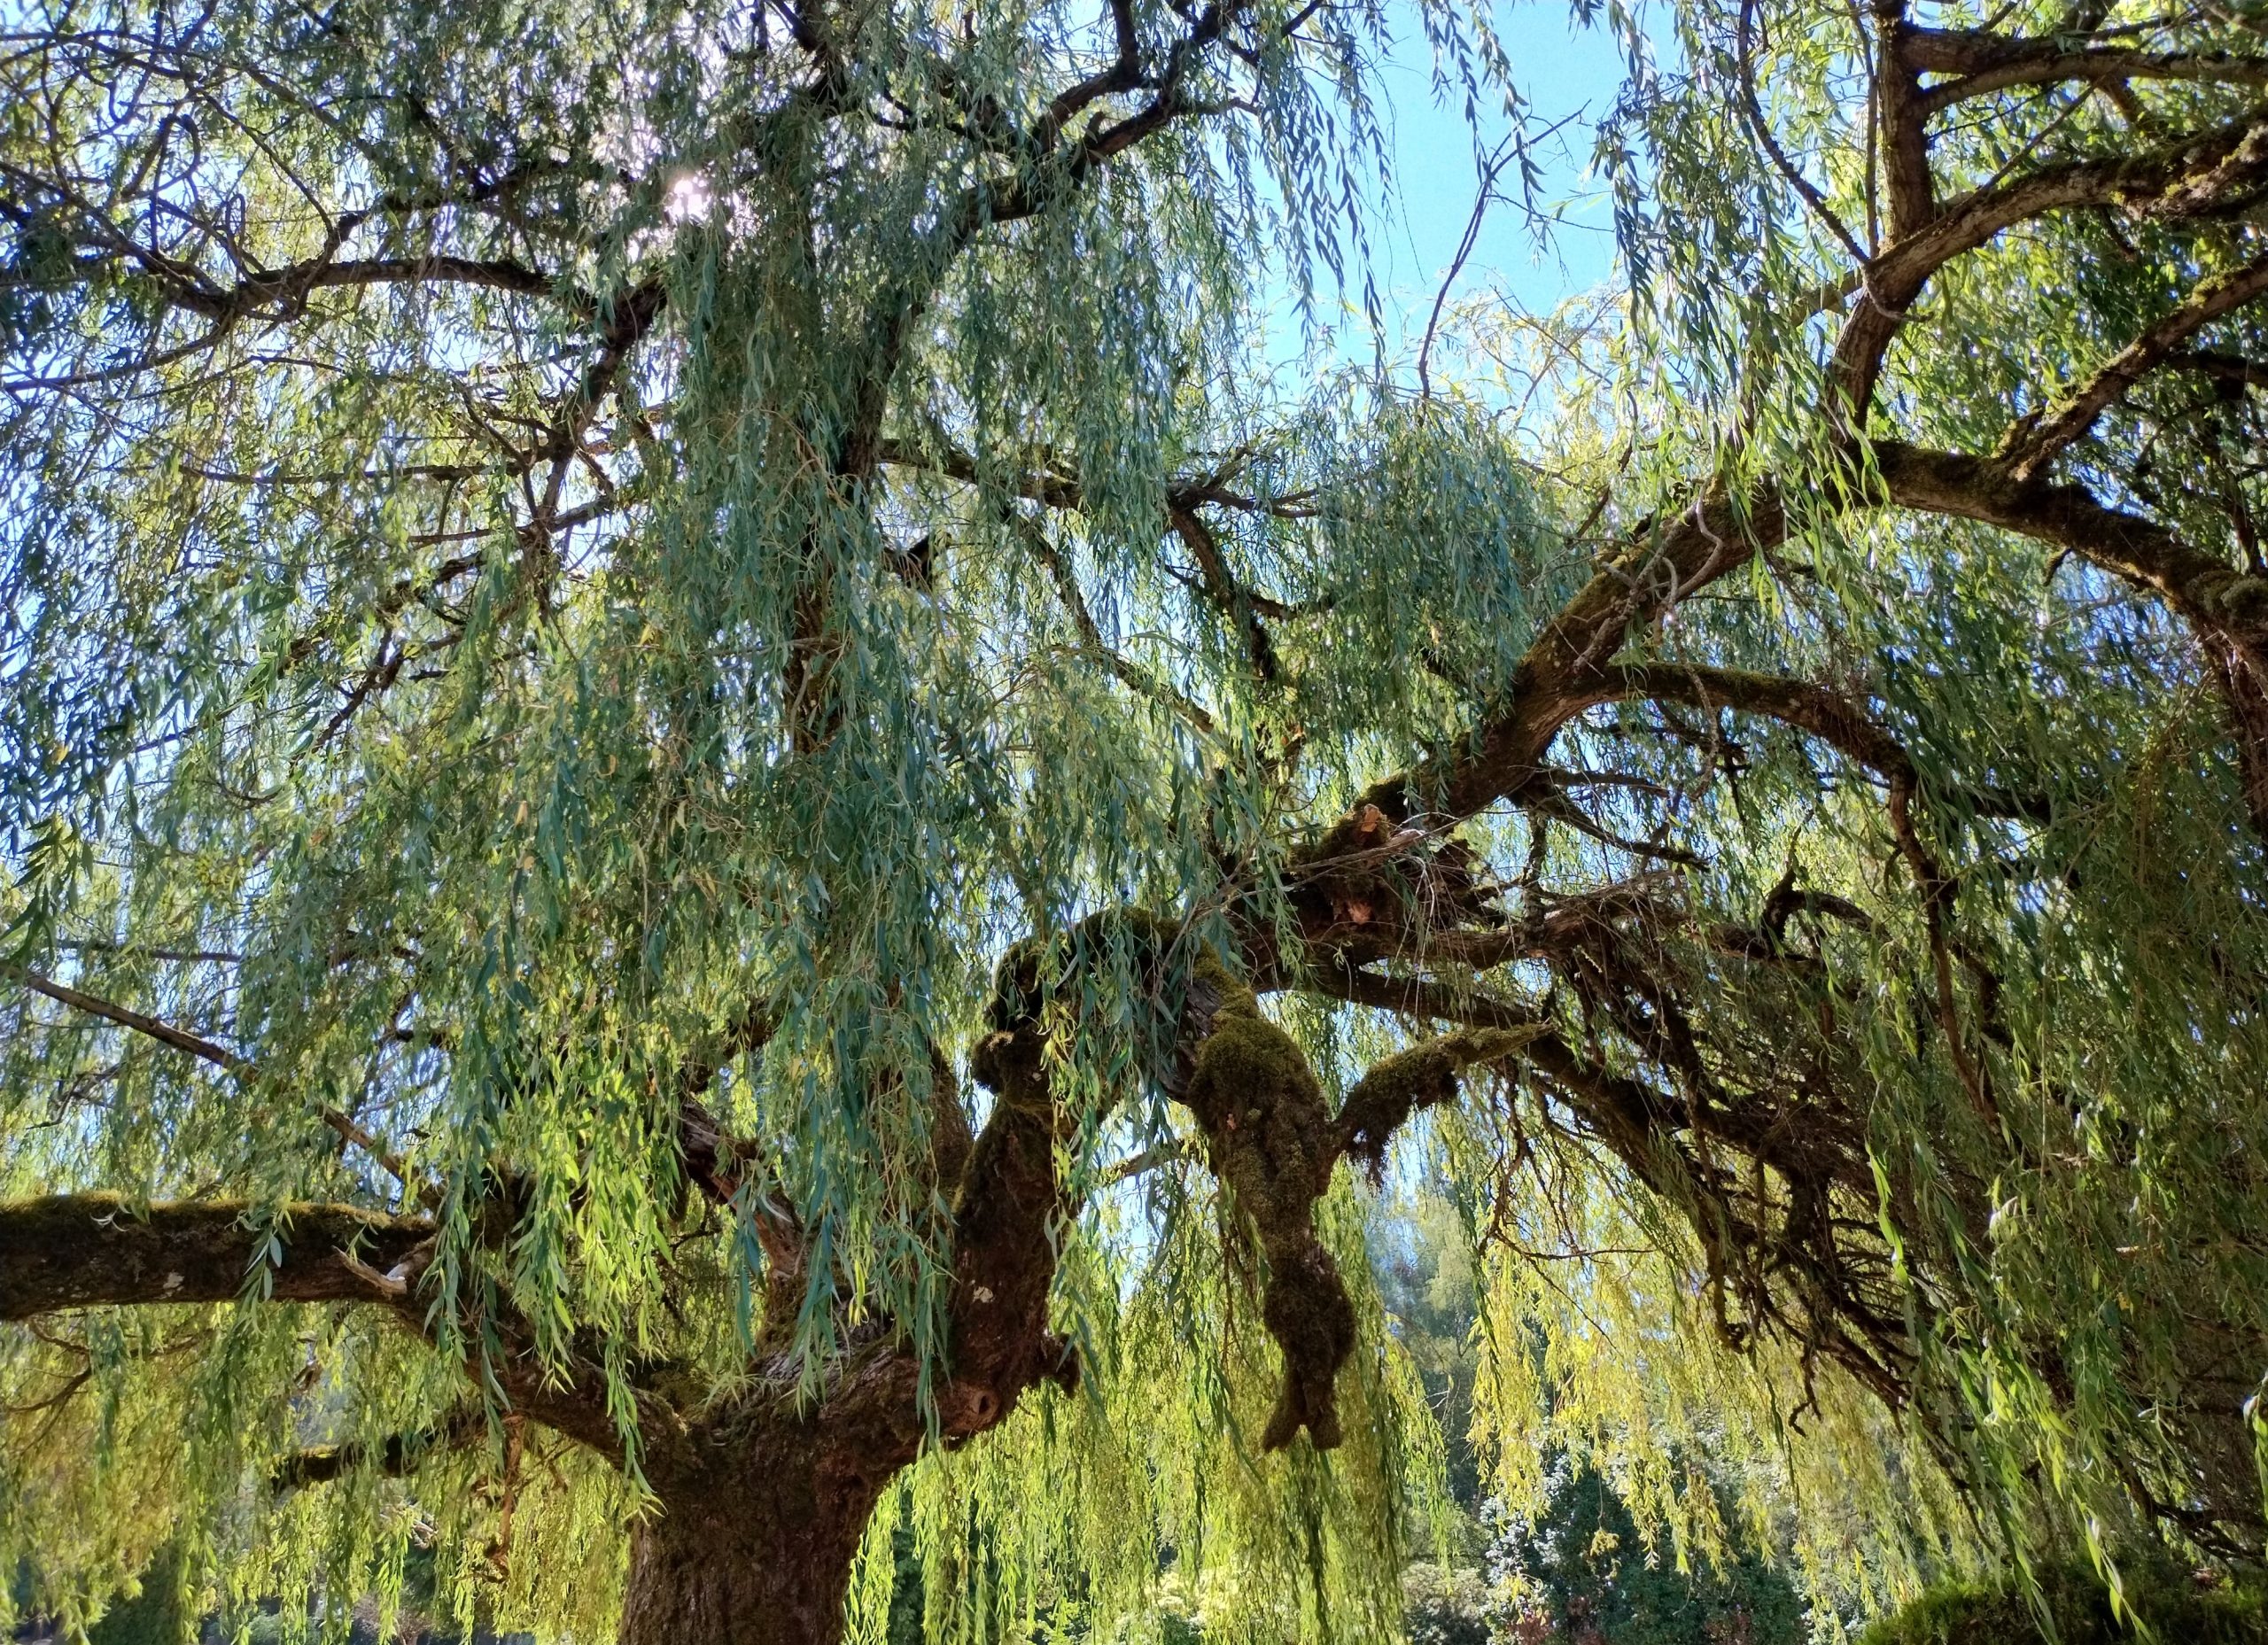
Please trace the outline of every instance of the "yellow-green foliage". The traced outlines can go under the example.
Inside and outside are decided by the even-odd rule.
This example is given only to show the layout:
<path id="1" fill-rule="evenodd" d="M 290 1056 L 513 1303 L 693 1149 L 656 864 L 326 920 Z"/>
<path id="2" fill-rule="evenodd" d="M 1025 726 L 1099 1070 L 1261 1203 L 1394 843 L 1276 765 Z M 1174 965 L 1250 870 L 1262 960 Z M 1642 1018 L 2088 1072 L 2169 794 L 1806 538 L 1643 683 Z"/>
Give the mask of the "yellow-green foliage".
<path id="1" fill-rule="evenodd" d="M 1387 1638 L 1400 1626 L 1399 1578 L 1411 1513 L 1438 1499 L 1441 1433 L 1413 1370 L 1385 1330 L 1362 1253 L 1363 1207 L 1345 1184 L 1317 1205 L 1323 1235 L 1348 1278 L 1365 1345 L 1348 1362 L 1337 1384 L 1346 1439 L 1337 1450 L 1319 1454 L 1303 1439 L 1277 1453 L 1259 1443 L 1279 1391 L 1282 1362 L 1262 1326 L 1253 1274 L 1223 1264 L 1206 1207 L 1191 1205 L 1133 1272 L 1122 1274 L 1093 1241 L 1130 1231 L 1116 1217 L 1072 1248 L 1066 1327 L 1092 1356 L 1078 1392 L 1037 1395 L 1005 1426 L 959 1452 L 926 1457 L 904 1481 L 923 1557 L 924 1625 L 938 1645 L 975 1645 L 997 1621 L 1039 1630 L 1039 1639 L 1155 1640 L 1162 1579 L 1201 1602 L 1208 1640 L 1254 1645 Z M 895 1513 L 885 1508 L 868 1532 L 854 1613 L 854 1638 L 878 1641 L 886 1616 Z"/>
<path id="2" fill-rule="evenodd" d="M 375 1447 L 465 1408 L 464 1385 L 397 1329 L 310 1307 L 84 1315 L 24 1338 L 0 1373 L 13 1413 L 0 1458 L 0 1535 L 26 1551 L 40 1595 L 61 1598 L 54 1620 L 75 1632 L 165 1551 L 177 1564 L 182 1625 L 214 1613 L 239 1626 L 276 1595 L 315 1597 L 315 1609 L 285 1604 L 275 1620 L 284 1640 L 343 1633 L 357 1600 L 375 1600 L 382 1622 L 399 1605 L 412 1548 L 430 1554 L 443 1609 L 467 1627 L 477 1602 L 490 1626 L 535 1627 L 584 1640 L 610 1638 L 633 1494 L 612 1470 L 557 1439 L 530 1430 L 515 1467 L 501 1466 L 505 1434 L 467 1450 L 435 1449 L 395 1478 L 360 1470 L 307 1489 L 283 1485 L 289 1462 L 314 1443 Z M 304 1397 L 280 1401 L 261 1393 L 278 1383 Z M 54 1399 L 83 1375 L 82 1398 Z"/>
<path id="3" fill-rule="evenodd" d="M 1568 1143 L 1539 1160 L 1544 1191 L 1497 1227 L 1475 1256 L 1479 1303 L 1475 1435 L 1488 1486 L 1516 1513 L 1538 1508 L 1551 1459 L 1565 1453 L 1596 1468 L 1625 1501 L 1654 1555 L 1681 1569 L 1725 1557 L 1736 1545 L 1783 1549 L 1793 1556 L 1824 1627 L 1837 1612 L 1862 1614 L 1914 1591 L 1931 1571 L 1970 1566 L 1977 1556 L 1977 1530 L 1915 1424 L 1891 1413 L 1847 1374 L 1767 1338 L 1736 1349 L 1727 1345 L 1707 1292 L 1707 1272 L 1689 1235 L 1613 1168 Z M 1450 1152 L 1480 1145 L 1470 1134 L 1451 1137 Z"/>

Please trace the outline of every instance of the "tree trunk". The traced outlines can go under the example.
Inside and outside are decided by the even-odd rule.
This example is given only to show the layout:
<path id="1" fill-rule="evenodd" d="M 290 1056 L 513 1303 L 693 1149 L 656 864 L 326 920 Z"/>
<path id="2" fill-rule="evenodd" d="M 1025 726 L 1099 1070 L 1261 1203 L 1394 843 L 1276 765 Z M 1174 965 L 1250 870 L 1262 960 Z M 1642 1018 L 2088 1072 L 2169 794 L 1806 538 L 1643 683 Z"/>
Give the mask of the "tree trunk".
<path id="1" fill-rule="evenodd" d="M 835 1465 L 808 1431 L 726 1447 L 708 1465 L 656 1482 L 663 1507 L 635 1527 L 617 1645 L 837 1645 L 844 1628 L 844 1604 L 854 1562 L 866 1524 L 895 1468 Z"/>

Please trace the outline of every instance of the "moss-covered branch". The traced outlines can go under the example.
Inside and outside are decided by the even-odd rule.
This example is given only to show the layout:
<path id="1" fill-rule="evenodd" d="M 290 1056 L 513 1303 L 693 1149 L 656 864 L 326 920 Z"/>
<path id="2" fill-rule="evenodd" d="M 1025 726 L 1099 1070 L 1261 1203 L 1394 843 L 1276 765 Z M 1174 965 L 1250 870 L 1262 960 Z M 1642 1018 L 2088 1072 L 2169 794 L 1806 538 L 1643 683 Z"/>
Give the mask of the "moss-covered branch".
<path id="1" fill-rule="evenodd" d="M 1348 1091 L 1335 1122 L 1336 1152 L 1379 1174 L 1394 1132 L 1419 1109 L 1454 1101 L 1458 1092 L 1458 1075 L 1467 1068 L 1500 1062 L 1516 1055 L 1550 1031 L 1545 1024 L 1518 1028 L 1458 1030 L 1435 1037 L 1377 1062 Z"/>
<path id="2" fill-rule="evenodd" d="M 434 1238 L 434 1224 L 424 1217 L 399 1217 L 337 1204 L 291 1204 L 268 1210 L 240 1201 L 158 1204 L 138 1208 L 116 1195 L 80 1193 L 0 1204 L 0 1320 L 20 1320 L 61 1310 L 109 1305 L 224 1302 L 245 1299 L 291 1301 L 353 1300 L 395 1305 L 407 1297 Z"/>

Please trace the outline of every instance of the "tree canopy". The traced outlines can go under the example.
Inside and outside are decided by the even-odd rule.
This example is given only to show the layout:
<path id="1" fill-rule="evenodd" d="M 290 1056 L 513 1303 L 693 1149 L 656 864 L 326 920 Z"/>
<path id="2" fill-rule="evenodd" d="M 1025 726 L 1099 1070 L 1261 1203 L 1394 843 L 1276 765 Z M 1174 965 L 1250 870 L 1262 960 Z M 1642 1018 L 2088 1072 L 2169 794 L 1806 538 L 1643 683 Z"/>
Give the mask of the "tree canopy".
<path id="1" fill-rule="evenodd" d="M 898 0 L 27 1 L 0 24 L 0 850 L 12 871 L 0 982 L 0 1563 L 27 1562 L 35 1604 L 75 1626 L 161 1547 L 214 1595 L 396 1594 L 415 1545 L 457 1606 L 577 1637 L 804 1642 L 880 1627 L 901 1513 L 920 1548 L 933 1637 L 1139 1630 L 1161 1565 L 1216 1586 L 1208 1637 L 1368 1636 L 1397 1627 L 1399 1551 L 1441 1474 L 1420 1377 L 1385 1331 L 1363 1255 L 1363 1179 L 1422 1152 L 1453 1183 L 1476 1260 L 1479 1422 L 1491 1489 L 1535 1499 L 1553 1457 L 1582 1458 L 1681 1558 L 1800 1502 L 1798 1548 L 1821 1587 L 2141 1531 L 2217 1558 L 2258 1551 L 2268 1212 L 2268 569 L 2260 554 L 2268 44 L 2249 6 L 1699 0 L 1579 10 L 1625 43 L 1630 74 L 1596 134 L 1621 252 L 1613 286 L 1547 317 L 1482 299 L 1446 307 L 1415 358 L 1272 371 L 1263 311 L 1366 290 L 1386 37 L 1433 54 L 1443 95 L 1518 124 L 1518 27 L 1454 6 L 1241 0 L 961 5 Z M 1734 1510 L 1687 1466 L 1702 1444 L 1749 1487 Z"/>

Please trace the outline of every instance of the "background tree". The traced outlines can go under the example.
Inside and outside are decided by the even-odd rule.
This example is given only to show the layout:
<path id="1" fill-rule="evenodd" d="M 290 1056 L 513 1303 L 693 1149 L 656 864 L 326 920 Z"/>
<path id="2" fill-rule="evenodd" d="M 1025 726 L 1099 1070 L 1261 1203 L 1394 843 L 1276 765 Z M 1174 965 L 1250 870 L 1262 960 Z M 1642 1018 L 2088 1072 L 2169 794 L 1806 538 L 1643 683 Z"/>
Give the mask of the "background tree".
<path id="1" fill-rule="evenodd" d="M 891 1484 L 905 1476 L 934 1633 L 1102 1626 L 1136 1611 L 1166 1548 L 1235 1579 L 1220 1636 L 1392 1628 L 1405 1473 L 1422 1463 L 1422 1392 L 1380 1334 L 1349 1177 L 1432 1109 L 1485 1262 L 1483 1411 L 1504 1491 L 1565 1445 L 1618 1465 L 1634 1510 L 1705 1532 L 1715 1511 L 1671 1464 L 1703 1407 L 1800 1498 L 1837 1470 L 1821 1564 L 1881 1530 L 1944 1548 L 1957 1489 L 2017 1543 L 2135 1517 L 2224 1555 L 2260 1540 L 2248 1406 L 2263 1362 L 2261 986 L 2267 587 L 2253 553 L 2267 55 L 2240 11 L 1899 11 L 1691 0 L 1646 35 L 1600 150 L 1617 181 L 1628 293 L 1589 326 L 1470 325 L 1538 415 L 1385 374 L 1275 397 L 1246 334 L 1264 269 L 1361 266 L 1355 175 L 1376 159 L 1364 8 L 1115 0 L 1107 8 L 479 4 L 454 12 L 246 4 L 33 6 L 8 24 L 0 195 L 8 238 L 1 827 L 12 866 L 0 1265 L 8 1432 L 0 1539 L 68 1622 L 165 1540 L 244 1594 L 396 1592 L 408 1547 L 432 1546 L 461 1610 L 632 1641 L 824 1641 L 887 1610 Z M 1476 103 L 1503 83 L 1493 39 L 1416 14 Z"/>
<path id="2" fill-rule="evenodd" d="M 1751 1551 L 1719 1570 L 1681 1571 L 1657 1548 L 1647 1548 L 1641 1528 L 1609 1484 L 1594 1470 L 1571 1466 L 1564 1457 L 1550 1471 L 1541 1515 L 1512 1515 L 1500 1527 L 1490 1547 L 1490 1576 L 1509 1599 L 1510 1637 L 1572 1641 L 1572 1645 L 1798 1645 L 1806 1636 L 1804 1609 L 1787 1579 Z"/>
<path id="3" fill-rule="evenodd" d="M 1487 1345 L 1476 1331 L 1479 1298 L 1466 1235 L 1448 1199 L 1422 1188 L 1393 1207 L 1397 1215 L 1374 1232 L 1381 1298 L 1396 1343 L 1408 1352 L 1442 1422 L 1449 1519 L 1403 1578 L 1410 1645 L 1480 1645 L 1498 1636 L 1519 1641 L 1611 1641 L 1612 1645 L 1797 1645 L 1814 1634 L 1788 1571 L 1774 1563 L 1790 1542 L 1785 1518 L 1733 1542 L 1720 1537 L 1678 1547 L 1657 1512 L 1642 1524 L 1598 1469 L 1565 1454 L 1550 1459 L 1515 1508 L 1480 1495 L 1472 1419 L 1481 1358 Z M 1706 1453 L 1670 1457 L 1709 1512 L 1736 1515 L 1743 1493 Z M 1767 1499 L 1784 1509 L 1784 1492 L 1770 1491 Z"/>

